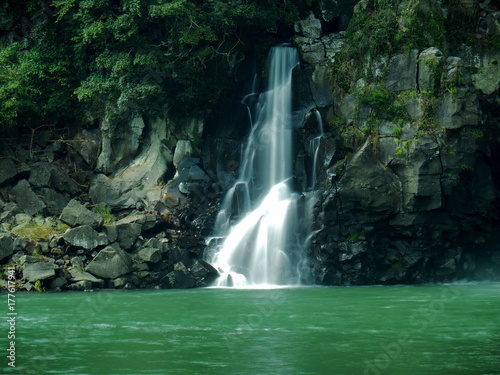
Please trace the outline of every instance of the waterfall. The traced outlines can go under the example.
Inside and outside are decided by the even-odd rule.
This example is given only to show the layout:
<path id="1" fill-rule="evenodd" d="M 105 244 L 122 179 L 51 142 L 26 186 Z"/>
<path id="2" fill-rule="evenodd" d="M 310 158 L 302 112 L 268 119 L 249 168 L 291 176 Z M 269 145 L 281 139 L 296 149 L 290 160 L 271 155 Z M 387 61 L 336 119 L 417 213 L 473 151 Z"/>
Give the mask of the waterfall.
<path id="1" fill-rule="evenodd" d="M 253 112 L 249 107 L 249 114 L 252 121 L 252 128 L 242 156 L 239 179 L 227 193 L 223 201 L 216 220 L 215 229 L 216 237 L 225 239 L 211 261 L 221 273 L 218 286 L 271 285 L 297 284 L 299 279 L 299 264 L 302 260 L 300 252 L 302 247 L 299 235 L 299 226 L 302 219 L 298 213 L 300 195 L 293 192 L 291 188 L 292 172 L 292 70 L 298 63 L 298 56 L 296 50 L 289 46 L 275 46 L 270 53 L 270 60 L 268 90 L 260 95 Z"/>

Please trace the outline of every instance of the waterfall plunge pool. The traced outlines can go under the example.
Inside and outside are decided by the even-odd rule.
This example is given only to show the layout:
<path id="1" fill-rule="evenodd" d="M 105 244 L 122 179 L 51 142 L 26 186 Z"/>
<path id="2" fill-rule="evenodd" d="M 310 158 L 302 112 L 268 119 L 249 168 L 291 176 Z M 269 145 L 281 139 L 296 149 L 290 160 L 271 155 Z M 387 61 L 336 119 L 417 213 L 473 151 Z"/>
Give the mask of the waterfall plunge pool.
<path id="1" fill-rule="evenodd" d="M 17 297 L 16 368 L 9 368 L 4 354 L 0 367 L 5 374 L 72 374 L 87 375 L 190 374 L 338 374 L 459 375 L 498 374 L 500 360 L 500 284 L 495 283 L 421 286 L 319 287 L 285 288 L 260 290 L 225 288 L 212 288 L 188 290 L 70 292 L 53 294 L 18 293 Z M 8 327 L 4 316 L 0 329 L 6 349 Z"/>

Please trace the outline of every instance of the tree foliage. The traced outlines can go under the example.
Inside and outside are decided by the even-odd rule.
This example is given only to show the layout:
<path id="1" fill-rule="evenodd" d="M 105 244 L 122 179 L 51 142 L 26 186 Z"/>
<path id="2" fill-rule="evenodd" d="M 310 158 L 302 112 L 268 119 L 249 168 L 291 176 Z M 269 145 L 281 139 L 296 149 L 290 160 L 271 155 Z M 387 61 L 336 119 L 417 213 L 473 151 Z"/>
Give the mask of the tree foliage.
<path id="1" fill-rule="evenodd" d="M 18 124 L 22 121 L 60 121 L 65 118 L 65 113 L 75 113 L 74 108 L 84 108 L 102 112 L 110 104 L 119 112 L 126 115 L 140 114 L 189 113 L 204 113 L 212 109 L 231 83 L 231 75 L 237 65 L 248 52 L 265 37 L 275 33 L 279 25 L 293 22 L 298 17 L 296 8 L 285 0 L 236 0 L 232 1 L 212 0 L 53 0 L 57 10 L 53 17 L 44 17 L 26 32 L 27 37 L 17 43 L 5 44 L 0 49 L 0 113 L 3 124 Z M 21 10 L 13 0 L 7 0 L 11 3 L 8 11 L 15 13 L 19 26 Z M 28 17 L 36 11 L 36 1 L 27 1 L 24 9 Z"/>

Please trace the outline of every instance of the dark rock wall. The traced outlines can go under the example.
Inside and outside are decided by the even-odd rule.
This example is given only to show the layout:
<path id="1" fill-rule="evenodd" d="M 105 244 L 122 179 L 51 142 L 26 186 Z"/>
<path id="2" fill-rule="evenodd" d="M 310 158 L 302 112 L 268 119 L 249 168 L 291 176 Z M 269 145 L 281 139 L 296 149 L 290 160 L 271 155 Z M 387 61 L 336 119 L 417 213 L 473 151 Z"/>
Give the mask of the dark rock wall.
<path id="1" fill-rule="evenodd" d="M 327 133 L 322 142 L 323 163 L 319 182 L 324 192 L 315 212 L 317 231 L 313 238 L 310 251 L 310 260 L 317 283 L 338 285 L 383 284 L 451 281 L 457 279 L 500 279 L 500 267 L 496 231 L 498 224 L 498 124 L 498 113 L 500 73 L 497 68 L 500 55 L 497 48 L 484 42 L 441 50 L 434 46 L 369 56 L 348 62 L 358 72 L 357 81 L 346 90 L 338 90 L 335 64 L 343 63 L 341 54 L 346 43 L 343 32 L 327 35 L 317 30 L 321 20 L 312 15 L 297 25 L 298 36 L 293 39 L 299 48 L 314 98 L 325 118 Z M 478 26 L 476 32 L 477 40 L 491 40 L 493 34 L 498 36 L 498 9 L 471 4 L 477 7 Z M 420 6 L 428 12 L 447 12 L 438 3 L 431 1 Z M 360 1 L 355 12 L 370 11 L 370 1 Z"/>

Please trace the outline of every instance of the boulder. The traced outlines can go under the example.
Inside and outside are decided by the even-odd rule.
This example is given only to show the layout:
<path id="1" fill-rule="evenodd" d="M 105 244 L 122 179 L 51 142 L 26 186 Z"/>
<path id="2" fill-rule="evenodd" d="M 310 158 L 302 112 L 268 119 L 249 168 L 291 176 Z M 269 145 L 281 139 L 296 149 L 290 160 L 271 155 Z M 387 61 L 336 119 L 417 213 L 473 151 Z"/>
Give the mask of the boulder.
<path id="1" fill-rule="evenodd" d="M 162 251 L 156 248 L 142 248 L 137 254 L 138 258 L 146 262 L 156 263 L 160 261 L 162 258 Z"/>
<path id="2" fill-rule="evenodd" d="M 32 186 L 39 187 L 47 187 L 54 188 L 59 191 L 74 195 L 79 194 L 81 190 L 76 182 L 61 168 L 51 163 L 43 162 L 32 164 L 31 167 L 31 172 L 29 181 Z"/>
<path id="3" fill-rule="evenodd" d="M 23 275 L 26 280 L 30 282 L 34 282 L 38 280 L 43 280 L 51 278 L 55 276 L 55 265 L 53 261 L 49 261 L 47 262 L 41 262 L 29 263 L 25 262 L 23 266 Z"/>
<path id="4" fill-rule="evenodd" d="M 295 31 L 296 33 L 309 38 L 320 38 L 322 31 L 322 26 L 320 20 L 316 18 L 312 11 L 308 16 L 308 17 L 295 23 Z"/>
<path id="5" fill-rule="evenodd" d="M 110 242 L 117 242 L 122 249 L 127 250 L 131 248 L 141 233 L 142 229 L 142 225 L 137 223 L 122 223 L 118 222 L 118 224 L 113 224 L 105 226 L 106 233 Z"/>
<path id="6" fill-rule="evenodd" d="M 73 149 L 77 151 L 81 155 L 85 161 L 89 166 L 94 166 L 97 160 L 99 153 L 99 131 L 96 129 L 92 130 L 82 129 L 74 138 Z"/>
<path id="7" fill-rule="evenodd" d="M 108 240 L 107 236 L 103 233 L 99 233 L 89 226 L 88 225 L 84 225 L 76 228 L 69 229 L 64 233 L 63 237 L 66 242 L 74 246 L 83 248 L 89 250 L 108 244 Z"/>
<path id="8" fill-rule="evenodd" d="M 89 281 L 93 283 L 98 283 L 102 282 L 102 280 L 97 278 L 88 272 L 86 272 L 80 269 L 76 268 L 73 268 L 68 271 L 71 273 L 72 281 L 78 282 L 76 281 Z"/>
<path id="9" fill-rule="evenodd" d="M 190 269 L 192 275 L 196 281 L 196 285 L 202 287 L 211 285 L 219 276 L 219 272 L 212 266 L 204 260 L 197 260 Z"/>
<path id="10" fill-rule="evenodd" d="M 35 193 L 31 188 L 30 183 L 26 180 L 22 180 L 13 188 L 12 188 L 11 192 L 20 208 L 26 213 L 30 215 L 34 215 L 46 207 L 44 203 Z"/>
<path id="11" fill-rule="evenodd" d="M 9 184 L 10 183 L 14 180 L 18 173 L 16 167 L 14 163 L 11 159 L 3 158 L 1 159 L 0 160 L 0 186 Z"/>
<path id="12" fill-rule="evenodd" d="M 59 289 L 66 285 L 68 281 L 67 281 L 65 277 L 58 277 L 51 281 L 50 286 L 51 289 Z"/>
<path id="13" fill-rule="evenodd" d="M 5 233 L 0 233 L 0 261 L 9 256 L 13 254 L 14 250 L 14 242 L 13 237 L 11 234 Z"/>
<path id="14" fill-rule="evenodd" d="M 130 255 L 116 245 L 112 246 L 109 246 L 100 251 L 96 257 L 92 260 L 86 268 L 87 271 L 97 276 L 108 279 L 114 279 L 120 276 L 128 273 L 132 271 L 132 260 Z"/>
<path id="15" fill-rule="evenodd" d="M 63 210 L 60 217 L 60 220 L 72 227 L 74 227 L 82 225 L 86 225 L 96 229 L 100 228 L 103 224 L 104 220 L 102 216 L 89 210 L 84 206 L 77 201 L 78 200 L 72 199 Z"/>

